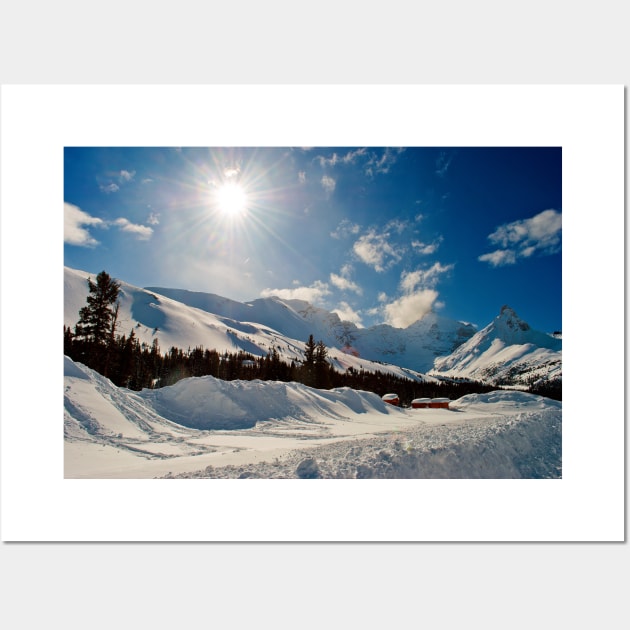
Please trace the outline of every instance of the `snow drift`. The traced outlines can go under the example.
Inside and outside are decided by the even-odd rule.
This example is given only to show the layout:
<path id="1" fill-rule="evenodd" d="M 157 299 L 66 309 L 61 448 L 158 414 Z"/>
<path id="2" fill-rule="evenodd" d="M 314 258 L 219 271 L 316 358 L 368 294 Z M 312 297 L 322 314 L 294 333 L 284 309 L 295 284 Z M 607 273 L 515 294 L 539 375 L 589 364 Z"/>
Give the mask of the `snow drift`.
<path id="1" fill-rule="evenodd" d="M 65 356 L 64 365 L 65 477 L 109 478 L 178 477 L 271 478 L 557 478 L 561 476 L 561 403 L 527 393 L 502 391 L 465 396 L 451 403 L 451 409 L 405 409 L 387 405 L 376 394 L 348 389 L 319 390 L 295 383 L 251 381 L 221 381 L 212 377 L 187 378 L 170 387 L 135 392 L 114 386 L 108 379 Z"/>

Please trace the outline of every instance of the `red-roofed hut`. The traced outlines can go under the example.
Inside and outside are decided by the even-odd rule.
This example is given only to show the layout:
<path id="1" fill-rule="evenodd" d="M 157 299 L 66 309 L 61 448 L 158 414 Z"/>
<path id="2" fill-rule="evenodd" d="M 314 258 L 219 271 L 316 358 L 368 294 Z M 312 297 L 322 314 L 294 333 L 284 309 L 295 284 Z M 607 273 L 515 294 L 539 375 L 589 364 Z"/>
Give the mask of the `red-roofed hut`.
<path id="1" fill-rule="evenodd" d="M 395 406 L 399 406 L 400 404 L 400 400 L 397 394 L 389 393 L 391 394 L 386 394 L 382 396 L 382 400 L 387 403 L 391 404 Z"/>
<path id="2" fill-rule="evenodd" d="M 413 400 L 412 400 L 411 404 L 412 408 L 428 408 L 431 399 L 429 398 L 417 398 Z"/>
<path id="3" fill-rule="evenodd" d="M 442 408 L 449 409 L 449 407 L 450 399 L 446 398 L 434 398 L 430 400 L 429 407 L 432 408 Z"/>

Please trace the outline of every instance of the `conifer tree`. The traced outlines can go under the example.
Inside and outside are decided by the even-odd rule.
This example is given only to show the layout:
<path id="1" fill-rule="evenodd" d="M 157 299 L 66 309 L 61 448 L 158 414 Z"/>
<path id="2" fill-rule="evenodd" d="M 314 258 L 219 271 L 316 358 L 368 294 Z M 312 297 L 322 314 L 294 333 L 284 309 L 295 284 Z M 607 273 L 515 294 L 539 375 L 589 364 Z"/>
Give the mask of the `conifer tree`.
<path id="1" fill-rule="evenodd" d="M 317 344 L 315 350 L 314 364 L 315 378 L 315 387 L 325 389 L 330 386 L 329 365 L 327 359 L 328 352 L 324 343 L 320 340 Z"/>
<path id="2" fill-rule="evenodd" d="M 120 284 L 111 278 L 107 272 L 103 271 L 97 275 L 95 284 L 89 277 L 88 282 L 89 293 L 86 306 L 82 307 L 79 312 L 80 317 L 75 328 L 75 336 L 84 342 L 86 353 L 86 364 L 107 376 L 109 351 L 114 340 L 118 313 L 118 306 L 117 301 L 120 289 Z"/>
<path id="3" fill-rule="evenodd" d="M 304 350 L 304 359 L 302 367 L 302 382 L 309 386 L 314 386 L 315 382 L 315 361 L 316 345 L 312 334 L 310 334 Z"/>

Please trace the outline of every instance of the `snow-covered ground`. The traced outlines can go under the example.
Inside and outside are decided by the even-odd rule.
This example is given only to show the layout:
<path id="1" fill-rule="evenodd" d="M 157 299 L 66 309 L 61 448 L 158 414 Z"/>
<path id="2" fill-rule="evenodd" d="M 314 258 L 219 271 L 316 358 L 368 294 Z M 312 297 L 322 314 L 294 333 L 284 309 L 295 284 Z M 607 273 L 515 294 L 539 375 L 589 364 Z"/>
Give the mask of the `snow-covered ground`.
<path id="1" fill-rule="evenodd" d="M 295 383 L 248 381 L 221 381 L 212 377 L 187 378 L 167 388 L 137 392 L 119 388 L 93 370 L 64 357 L 65 478 L 145 478 L 170 477 L 271 478 L 561 478 L 561 403 L 527 393 L 502 391 L 465 396 L 451 403 L 451 409 L 403 409 L 385 403 L 376 394 L 344 388 L 319 390 Z"/>

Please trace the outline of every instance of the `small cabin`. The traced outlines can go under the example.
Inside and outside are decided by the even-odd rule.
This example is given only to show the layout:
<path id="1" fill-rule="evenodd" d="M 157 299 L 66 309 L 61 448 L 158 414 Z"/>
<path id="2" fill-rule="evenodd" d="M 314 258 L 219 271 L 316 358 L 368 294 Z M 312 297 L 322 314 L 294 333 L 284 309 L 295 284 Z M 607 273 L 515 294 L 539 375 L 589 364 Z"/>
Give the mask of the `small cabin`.
<path id="1" fill-rule="evenodd" d="M 413 408 L 428 408 L 431 400 L 430 398 L 417 398 L 413 400 L 412 399 L 411 406 Z"/>
<path id="2" fill-rule="evenodd" d="M 450 398 L 434 398 L 430 400 L 429 405 L 430 408 L 440 408 L 449 409 Z"/>
<path id="3" fill-rule="evenodd" d="M 400 404 L 400 400 L 397 394 L 389 393 L 391 394 L 386 394 L 382 396 L 382 400 L 387 403 L 395 406 L 399 406 Z"/>

